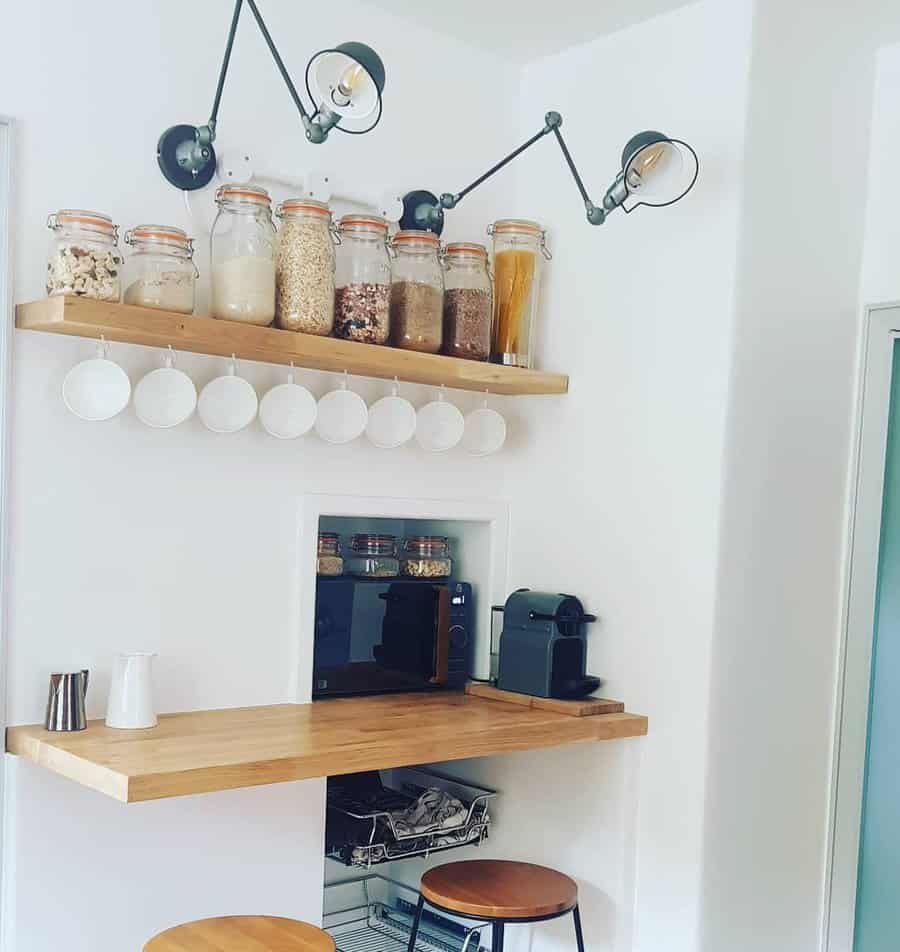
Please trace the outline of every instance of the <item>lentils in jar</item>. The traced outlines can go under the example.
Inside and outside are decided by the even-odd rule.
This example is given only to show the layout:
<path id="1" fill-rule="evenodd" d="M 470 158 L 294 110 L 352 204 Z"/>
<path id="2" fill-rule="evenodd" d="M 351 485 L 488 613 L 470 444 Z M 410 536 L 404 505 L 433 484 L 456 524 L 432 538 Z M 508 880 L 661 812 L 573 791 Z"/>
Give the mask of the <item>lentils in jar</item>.
<path id="1" fill-rule="evenodd" d="M 282 221 L 276 245 L 275 264 L 276 290 L 275 321 L 279 328 L 326 337 L 331 333 L 334 321 L 335 253 L 330 209 L 326 204 L 309 199 L 292 199 L 281 204 L 275 212 Z"/>
<path id="2" fill-rule="evenodd" d="M 378 216 L 346 215 L 340 221 L 338 227 L 340 242 L 337 250 L 334 310 L 334 335 L 344 339 L 373 344 L 384 344 L 388 342 L 390 327 L 391 266 L 387 245 L 388 223 Z"/>

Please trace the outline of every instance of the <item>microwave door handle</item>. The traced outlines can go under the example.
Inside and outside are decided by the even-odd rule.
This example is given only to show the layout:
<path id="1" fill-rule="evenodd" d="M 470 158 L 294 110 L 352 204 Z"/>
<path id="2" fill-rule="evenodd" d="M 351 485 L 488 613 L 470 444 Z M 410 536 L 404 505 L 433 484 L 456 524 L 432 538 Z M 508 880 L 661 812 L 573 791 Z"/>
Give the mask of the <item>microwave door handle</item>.
<path id="1" fill-rule="evenodd" d="M 445 685 L 449 678 L 450 606 L 450 594 L 448 586 L 439 586 L 435 591 L 437 598 L 437 622 L 434 641 L 434 675 L 429 682 L 436 685 Z"/>

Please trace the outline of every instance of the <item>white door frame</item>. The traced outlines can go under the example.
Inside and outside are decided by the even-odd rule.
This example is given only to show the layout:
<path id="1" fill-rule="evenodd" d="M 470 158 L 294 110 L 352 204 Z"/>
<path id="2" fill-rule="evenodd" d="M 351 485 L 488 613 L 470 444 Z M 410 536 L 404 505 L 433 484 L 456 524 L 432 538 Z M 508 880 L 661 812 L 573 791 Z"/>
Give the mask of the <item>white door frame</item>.
<path id="1" fill-rule="evenodd" d="M 13 119 L 0 115 L 0 738 L 5 738 L 6 720 L 6 665 L 8 634 L 7 618 L 9 569 L 7 547 L 8 511 L 9 432 L 11 389 L 11 353 L 14 322 L 12 253 L 11 233 L 13 192 L 12 177 L 14 138 Z M 0 750 L 0 815 L 4 819 L 0 826 L 0 949 L 11 949 L 10 942 L 10 874 L 2 860 L 6 855 L 7 794 L 5 780 L 5 754 Z"/>
<path id="2" fill-rule="evenodd" d="M 854 931 L 860 836 L 866 754 L 875 609 L 894 345 L 900 337 L 900 303 L 869 306 L 864 315 L 860 360 L 854 454 L 851 473 L 849 534 L 845 570 L 844 606 L 837 672 L 837 684 L 822 947 L 825 952 L 852 952 Z"/>

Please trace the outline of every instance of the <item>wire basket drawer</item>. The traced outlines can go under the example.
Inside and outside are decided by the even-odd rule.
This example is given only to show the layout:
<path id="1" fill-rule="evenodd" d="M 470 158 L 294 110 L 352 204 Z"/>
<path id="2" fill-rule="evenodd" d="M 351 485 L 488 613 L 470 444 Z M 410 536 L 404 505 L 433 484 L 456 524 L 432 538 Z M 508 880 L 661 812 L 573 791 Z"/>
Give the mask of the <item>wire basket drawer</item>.
<path id="1" fill-rule="evenodd" d="M 349 866 L 368 868 L 381 863 L 418 856 L 425 856 L 466 845 L 480 845 L 488 835 L 491 820 L 488 805 L 497 792 L 440 774 L 415 768 L 401 768 L 379 774 L 375 772 L 328 778 L 326 827 L 326 855 Z M 463 806 L 451 816 L 425 825 L 410 823 L 404 816 L 426 791 L 441 790 Z"/>

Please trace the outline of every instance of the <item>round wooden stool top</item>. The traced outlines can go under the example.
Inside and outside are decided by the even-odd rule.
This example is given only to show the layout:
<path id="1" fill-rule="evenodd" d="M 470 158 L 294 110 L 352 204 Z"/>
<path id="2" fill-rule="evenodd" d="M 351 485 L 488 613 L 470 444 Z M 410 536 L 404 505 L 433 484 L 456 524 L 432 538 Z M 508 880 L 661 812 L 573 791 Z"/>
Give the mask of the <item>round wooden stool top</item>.
<path id="1" fill-rule="evenodd" d="M 578 893 L 576 881 L 561 873 L 542 866 L 519 862 L 492 860 L 471 860 L 447 864 L 431 869 L 422 876 L 421 893 L 426 901 L 449 911 L 476 918 L 509 920 L 551 917 L 570 911 L 576 906 Z"/>
<path id="2" fill-rule="evenodd" d="M 233 916 L 200 920 L 173 927 L 150 939 L 144 946 L 144 952 L 335 952 L 335 941 L 324 931 L 307 923 L 284 918 L 264 916 Z"/>

